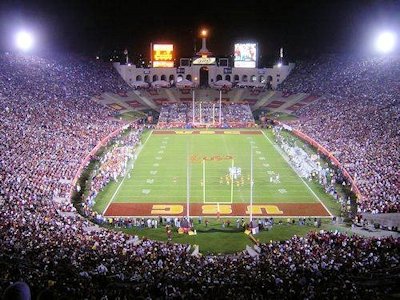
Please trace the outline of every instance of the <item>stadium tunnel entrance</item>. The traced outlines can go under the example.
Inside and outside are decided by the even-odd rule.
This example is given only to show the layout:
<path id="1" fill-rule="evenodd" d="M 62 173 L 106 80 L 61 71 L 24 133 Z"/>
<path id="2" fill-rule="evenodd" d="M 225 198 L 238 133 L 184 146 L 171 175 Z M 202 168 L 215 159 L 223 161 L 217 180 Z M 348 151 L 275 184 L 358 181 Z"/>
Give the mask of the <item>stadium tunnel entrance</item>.
<path id="1" fill-rule="evenodd" d="M 200 87 L 207 87 L 209 86 L 208 82 L 209 78 L 209 68 L 204 66 L 200 68 Z"/>

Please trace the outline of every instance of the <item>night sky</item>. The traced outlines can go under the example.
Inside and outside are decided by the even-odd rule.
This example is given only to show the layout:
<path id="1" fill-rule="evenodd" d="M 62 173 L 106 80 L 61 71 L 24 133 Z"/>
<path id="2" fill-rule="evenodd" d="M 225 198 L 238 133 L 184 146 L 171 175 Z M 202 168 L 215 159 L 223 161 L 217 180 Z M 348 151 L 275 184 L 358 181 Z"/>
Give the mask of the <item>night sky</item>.
<path id="1" fill-rule="evenodd" d="M 218 56 L 227 56 L 232 54 L 234 41 L 258 41 L 261 61 L 268 62 L 277 57 L 281 46 L 285 48 L 285 54 L 291 58 L 296 59 L 315 54 L 337 52 L 361 52 L 368 48 L 372 33 L 387 28 L 398 30 L 400 26 L 400 0 L 386 1 L 328 1 L 320 0 L 298 1 L 255 0 L 207 1 L 162 1 L 157 0 L 123 1 L 102 0 L 94 1 L 75 1 L 71 0 L 57 1 L 38 1 L 0 0 L 0 18 L 1 50 L 9 50 L 12 46 L 12 35 L 18 27 L 32 29 L 39 37 L 41 47 L 37 47 L 36 51 L 46 50 L 71 52 L 93 56 L 127 48 L 133 57 L 141 54 L 148 56 L 150 42 L 171 42 L 175 44 L 177 57 L 189 57 L 193 55 L 195 42 L 198 50 L 200 46 L 199 30 L 206 26 L 209 30 L 208 48 Z"/>

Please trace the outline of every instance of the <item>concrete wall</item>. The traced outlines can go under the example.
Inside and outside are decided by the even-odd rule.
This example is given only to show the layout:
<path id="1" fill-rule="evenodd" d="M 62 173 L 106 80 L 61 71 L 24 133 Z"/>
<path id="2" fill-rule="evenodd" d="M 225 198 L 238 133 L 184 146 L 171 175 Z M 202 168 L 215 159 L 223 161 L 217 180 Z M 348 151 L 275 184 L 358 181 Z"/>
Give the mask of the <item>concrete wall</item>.
<path id="1" fill-rule="evenodd" d="M 175 83 L 179 75 L 186 79 L 189 74 L 191 82 L 192 81 L 199 85 L 200 81 L 200 69 L 204 66 L 199 65 L 187 67 L 173 68 L 138 68 L 134 65 L 122 65 L 119 63 L 114 63 L 114 66 L 122 77 L 128 84 L 135 81 L 145 81 L 145 77 L 149 83 L 162 78 L 169 82 L 172 78 Z M 209 71 L 209 84 L 217 81 L 217 76 L 220 75 L 225 80 L 233 82 L 237 81 L 242 82 L 247 76 L 247 81 L 250 82 L 255 78 L 255 82 L 261 82 L 263 76 L 266 81 L 270 75 L 272 79 L 271 84 L 274 89 L 275 87 L 285 79 L 294 67 L 293 62 L 288 65 L 283 65 L 279 67 L 276 65 L 271 68 L 231 68 L 231 74 L 224 74 L 224 70 L 227 67 L 219 67 L 215 65 L 211 65 L 207 66 Z M 178 69 L 185 70 L 183 74 L 176 73 Z M 235 80 L 235 75 L 238 76 L 239 80 Z M 230 81 L 227 76 L 230 75 Z"/>

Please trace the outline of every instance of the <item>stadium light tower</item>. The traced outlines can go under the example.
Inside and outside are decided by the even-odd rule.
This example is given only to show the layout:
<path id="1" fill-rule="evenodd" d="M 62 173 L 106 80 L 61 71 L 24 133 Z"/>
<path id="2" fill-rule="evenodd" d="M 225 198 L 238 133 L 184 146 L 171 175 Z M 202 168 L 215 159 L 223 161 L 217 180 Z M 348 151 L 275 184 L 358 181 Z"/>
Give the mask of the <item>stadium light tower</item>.
<path id="1" fill-rule="evenodd" d="M 396 37 L 395 33 L 387 31 L 379 34 L 375 42 L 375 49 L 382 53 L 389 53 L 393 51 L 395 47 L 396 41 Z"/>
<path id="2" fill-rule="evenodd" d="M 23 51 L 28 51 L 32 48 L 34 43 L 34 39 L 32 34 L 26 31 L 20 31 L 16 34 L 15 39 L 15 41 L 17 48 Z"/>

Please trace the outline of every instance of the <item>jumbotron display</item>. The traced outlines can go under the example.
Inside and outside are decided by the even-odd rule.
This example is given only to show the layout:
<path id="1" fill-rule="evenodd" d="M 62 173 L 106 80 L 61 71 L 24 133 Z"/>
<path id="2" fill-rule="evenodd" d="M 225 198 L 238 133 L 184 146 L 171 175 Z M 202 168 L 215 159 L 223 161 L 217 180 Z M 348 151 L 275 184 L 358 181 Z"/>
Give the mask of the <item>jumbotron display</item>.
<path id="1" fill-rule="evenodd" d="M 174 67 L 173 54 L 173 44 L 153 44 L 152 47 L 152 63 L 153 67 Z"/>
<path id="2" fill-rule="evenodd" d="M 257 64 L 257 44 L 255 43 L 236 43 L 234 47 L 234 67 L 245 68 L 255 68 Z"/>

